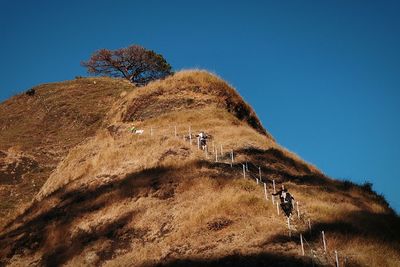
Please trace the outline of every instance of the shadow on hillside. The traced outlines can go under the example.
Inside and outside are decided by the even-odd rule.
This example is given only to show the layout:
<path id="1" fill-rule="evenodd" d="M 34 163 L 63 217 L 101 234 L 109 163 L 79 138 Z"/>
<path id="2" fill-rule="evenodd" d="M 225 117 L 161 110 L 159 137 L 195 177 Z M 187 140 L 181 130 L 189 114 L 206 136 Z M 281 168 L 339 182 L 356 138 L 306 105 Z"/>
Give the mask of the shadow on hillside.
<path id="1" fill-rule="evenodd" d="M 287 156 L 280 150 L 273 148 L 265 150 L 252 147 L 248 147 L 237 151 L 236 153 L 240 155 L 244 155 L 252 160 L 248 164 L 249 171 L 256 179 L 259 171 L 258 167 L 261 166 L 264 182 L 272 184 L 272 178 L 278 183 L 287 182 L 292 182 L 299 185 L 307 185 L 319 187 L 319 190 L 330 193 L 342 194 L 352 199 L 352 203 L 363 209 L 367 209 L 369 208 L 362 199 L 356 197 L 352 194 L 352 190 L 356 189 L 362 191 L 364 196 L 371 201 L 377 202 L 383 206 L 392 213 L 395 214 L 383 196 L 378 194 L 372 190 L 372 188 L 365 185 L 358 185 L 348 181 L 340 181 L 331 179 L 327 177 L 322 173 L 314 172 L 305 164 Z"/>
<path id="2" fill-rule="evenodd" d="M 351 242 L 352 239 L 360 244 L 352 243 L 356 250 L 358 245 L 365 248 L 365 243 L 369 243 L 378 245 L 384 245 L 396 249 L 400 249 L 400 218 L 390 214 L 378 214 L 365 211 L 358 211 L 349 213 L 343 216 L 343 219 L 330 222 L 323 222 L 313 224 L 311 233 L 305 226 L 306 231 L 292 232 L 291 238 L 286 234 L 282 234 L 276 235 L 265 240 L 260 246 L 267 247 L 272 243 L 279 244 L 291 243 L 295 242 L 300 248 L 300 234 L 303 234 L 304 248 L 307 254 L 311 251 L 323 251 L 323 246 L 322 235 L 321 231 L 324 231 L 328 250 L 328 256 L 321 254 L 319 257 L 325 258 L 334 265 L 333 251 L 337 249 L 331 242 L 332 238 L 337 243 L 339 239 L 343 242 Z M 360 264 L 353 254 L 346 254 L 346 252 L 338 251 L 346 261 L 346 266 L 355 266 L 353 267 L 365 266 Z M 370 253 L 376 253 L 372 251 Z"/>
<path id="3" fill-rule="evenodd" d="M 169 172 L 172 176 L 173 170 L 163 167 L 154 167 L 156 168 L 147 169 L 137 173 L 129 174 L 123 178 L 110 182 L 102 184 L 96 187 L 89 187 L 87 186 L 72 190 L 69 190 L 64 187 L 59 189 L 52 193 L 44 200 L 52 198 L 57 198 L 62 201 L 42 215 L 38 216 L 34 220 L 40 220 L 42 216 L 48 219 L 59 219 L 70 220 L 83 213 L 97 210 L 105 204 L 105 202 L 110 200 L 113 202 L 130 197 L 140 196 L 140 193 L 145 194 L 150 190 L 156 190 L 160 188 L 160 184 L 169 181 L 164 179 L 161 182 L 160 177 L 170 176 Z M 40 207 L 38 203 L 34 204 L 5 228 L 10 227 L 10 224 L 21 223 L 26 216 L 35 212 Z M 106 198 L 99 201 L 99 198 L 108 194 L 114 194 L 112 199 Z M 116 175 L 109 177 L 99 177 L 96 179 L 101 179 L 106 178 L 115 179 Z M 75 183 L 73 181 L 67 188 Z M 67 208 L 70 212 L 66 214 Z"/>
<path id="4" fill-rule="evenodd" d="M 1 159 L 1 155 L 4 154 L 2 151 L 0 155 L 0 185 L 14 185 L 22 182 L 24 174 L 38 172 L 40 167 L 38 162 L 30 158 L 23 156 L 19 157 L 19 158 L 12 161 L 8 160 L 6 161 Z"/>
<path id="5" fill-rule="evenodd" d="M 110 182 L 94 187 L 85 186 L 73 190 L 69 189 L 74 183 L 56 191 L 39 203 L 35 203 L 22 215 L 12 222 L 13 225 L 19 225 L 12 230 L 0 235 L 0 258 L 4 260 L 18 254 L 32 253 L 40 250 L 45 253 L 41 264 L 47 266 L 56 266 L 61 265 L 74 256 L 83 252 L 85 248 L 98 241 L 107 241 L 113 243 L 100 252 L 100 260 L 110 259 L 115 251 L 124 246 L 129 246 L 131 239 L 142 239 L 147 229 L 134 229 L 126 227 L 134 217 L 134 213 L 126 213 L 116 217 L 114 221 L 99 225 L 91 232 L 80 232 L 71 237 L 67 235 L 75 219 L 82 218 L 87 214 L 97 211 L 110 204 L 127 199 L 134 201 L 140 197 L 152 196 L 161 199 L 168 199 L 174 196 L 178 180 L 182 174 L 179 168 L 156 167 L 144 170 L 138 173 L 128 174 L 124 178 L 110 177 Z M 360 235 L 388 242 L 393 242 L 400 239 L 400 227 L 399 218 L 389 214 L 376 214 L 365 212 L 354 212 L 345 216 L 343 220 L 339 221 L 315 224 L 312 233 L 303 232 L 306 238 L 311 241 L 317 241 L 321 230 L 326 231 L 327 235 L 331 234 Z M 160 266 L 182 266 L 186 265 L 203 266 L 259 266 L 263 265 L 274 266 L 310 266 L 300 259 L 285 258 L 284 264 L 279 265 L 283 258 L 279 255 L 267 254 L 243 256 L 235 255 L 208 261 L 192 259 L 175 260 Z M 196 162 L 196 169 L 209 168 L 219 168 L 221 172 L 213 172 L 214 178 L 229 182 L 233 177 L 233 170 L 227 164 L 204 161 Z M 257 151 L 248 150 L 249 155 L 258 157 L 267 152 L 261 150 Z M 265 242 L 285 242 L 284 236 L 277 236 Z M 278 152 L 272 151 L 270 157 L 275 157 Z M 106 177 L 98 177 L 95 179 L 103 179 Z M 4 263 L 0 261 L 0 266 Z"/>
<path id="6" fill-rule="evenodd" d="M 285 181 L 291 181 L 298 184 L 317 185 L 325 186 L 332 183 L 333 181 L 329 179 L 322 174 L 312 172 L 308 166 L 301 162 L 287 156 L 280 150 L 273 148 L 265 150 L 252 147 L 246 147 L 235 152 L 239 155 L 243 155 L 252 160 L 248 165 L 249 171 L 255 174 L 258 174 L 258 166 L 262 166 L 262 171 L 264 178 L 267 182 L 272 183 L 272 179 L 266 177 L 274 177 L 276 181 L 280 182 Z"/>
<path id="7" fill-rule="evenodd" d="M 345 236 L 346 238 L 361 237 L 376 243 L 388 244 L 390 246 L 397 245 L 400 249 L 400 218 L 390 213 L 373 213 L 366 211 L 358 211 L 345 214 L 342 219 L 330 222 L 322 222 L 313 224 L 311 232 L 307 230 L 296 233 L 291 239 L 286 235 L 277 235 L 266 240 L 263 245 L 270 243 L 300 242 L 299 237 L 300 232 L 308 242 L 318 243 L 322 246 L 322 238 L 321 231 L 325 232 L 328 245 L 329 247 L 329 238 L 337 236 Z"/>
<path id="8" fill-rule="evenodd" d="M 287 166 L 293 168 L 297 171 L 299 171 L 307 173 L 311 173 L 311 171 L 307 165 L 299 161 L 297 161 L 285 155 L 283 151 L 274 148 L 270 148 L 266 150 L 261 149 L 253 147 L 247 147 L 241 149 L 237 151 L 237 154 L 242 155 L 251 156 L 255 161 L 258 166 L 264 162 L 273 163 L 282 163 Z"/>
<path id="9" fill-rule="evenodd" d="M 261 253 L 262 254 L 248 255 L 240 255 L 236 254 L 227 256 L 221 258 L 213 259 L 177 259 L 168 261 L 167 263 L 156 265 L 154 266 L 161 267 L 184 266 L 201 267 L 205 266 L 209 267 L 226 266 L 233 267 L 238 266 L 244 266 L 253 267 L 258 266 L 281 267 L 296 267 L 301 266 L 305 267 L 312 266 L 319 266 L 315 264 L 313 265 L 311 261 L 306 258 L 292 257 L 283 254 Z"/>
<path id="10" fill-rule="evenodd" d="M 72 237 L 66 234 L 71 227 L 75 219 L 82 218 L 85 214 L 93 212 L 113 203 L 129 198 L 136 198 L 147 195 L 152 192 L 154 196 L 163 199 L 171 197 L 171 189 L 174 185 L 172 181 L 173 170 L 161 167 L 157 167 L 133 174 L 128 175 L 122 179 L 93 188 L 83 188 L 69 191 L 65 189 L 58 190 L 41 202 L 35 204 L 11 224 L 21 224 L 18 227 L 0 236 L 0 258 L 4 259 L 9 258 L 16 254 L 26 253 L 26 251 L 35 251 L 40 249 L 44 250 L 43 266 L 55 266 L 63 264 L 72 256 L 80 253 L 89 244 L 103 238 L 114 241 L 127 234 L 122 229 L 132 218 L 132 214 L 123 214 L 112 222 L 98 227 L 91 233 L 84 232 Z M 60 200 L 54 204 L 54 198 Z M 105 256 L 111 252 L 105 252 Z M 46 209 L 49 205 L 52 208 Z"/>
<path id="11" fill-rule="evenodd" d="M 25 255 L 41 250 L 43 254 L 40 264 L 44 266 L 58 266 L 63 264 L 73 257 L 80 254 L 88 247 L 96 242 L 111 244 L 98 253 L 99 262 L 112 258 L 116 251 L 130 246 L 133 239 L 138 239 L 142 242 L 147 229 L 134 229 L 128 226 L 135 216 L 132 212 L 122 214 L 111 221 L 101 224 L 90 230 L 80 230 L 71 237 L 70 231 L 76 219 L 82 218 L 87 214 L 97 211 L 110 204 L 129 198 L 133 201 L 140 197 L 145 197 L 149 195 L 163 199 L 167 199 L 174 196 L 174 189 L 176 185 L 178 169 L 158 167 L 145 170 L 138 173 L 130 174 L 118 181 L 114 176 L 114 181 L 95 187 L 83 187 L 73 190 L 65 189 L 71 187 L 73 183 L 53 193 L 42 201 L 33 205 L 13 223 L 20 226 L 0 236 L 0 257 L 3 261 L 0 265 L 5 264 L 7 259 L 19 254 Z M 232 265 L 232 262 L 242 262 L 238 265 L 257 266 L 265 264 L 277 264 L 272 266 L 309 266 L 301 260 L 286 258 L 283 265 L 278 264 L 283 261 L 281 257 L 268 254 L 252 256 L 231 256 L 211 261 L 181 260 L 168 263 L 167 266 L 192 264 L 198 266 Z M 233 177 L 227 170 L 225 165 L 201 161 L 196 163 L 196 168 L 206 167 L 219 168 L 224 171 L 224 176 L 218 175 L 214 178 L 226 181 Z M 54 204 L 54 199 L 58 200 Z"/>
<path id="12" fill-rule="evenodd" d="M 81 231 L 72 239 L 67 236 L 64 237 L 63 242 L 56 243 L 55 245 L 46 249 L 42 259 L 41 264 L 45 266 L 60 266 L 76 255 L 81 254 L 84 249 L 92 243 L 99 241 L 105 242 L 108 240 L 112 242 L 111 247 L 104 248 L 98 252 L 99 260 L 103 261 L 111 258 L 115 250 L 130 247 L 130 241 L 134 238 L 142 238 L 142 237 L 146 231 L 141 230 L 129 229 L 126 226 L 132 218 L 134 214 L 130 212 L 128 212 L 117 219 L 111 222 L 96 228 L 93 232 L 87 232 Z"/>

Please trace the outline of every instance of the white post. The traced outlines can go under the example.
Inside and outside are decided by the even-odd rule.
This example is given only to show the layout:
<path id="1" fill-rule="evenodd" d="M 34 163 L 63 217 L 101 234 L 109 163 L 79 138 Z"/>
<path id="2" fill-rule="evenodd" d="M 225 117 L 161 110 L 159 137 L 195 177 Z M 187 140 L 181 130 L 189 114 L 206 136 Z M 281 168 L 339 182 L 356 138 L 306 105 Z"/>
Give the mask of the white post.
<path id="1" fill-rule="evenodd" d="M 261 182 L 262 180 L 261 173 L 261 169 L 262 168 L 258 167 L 259 171 L 259 178 Z"/>
<path id="2" fill-rule="evenodd" d="M 287 222 L 289 233 L 289 237 L 291 237 L 291 232 L 290 223 L 290 219 L 291 218 L 287 217 Z"/>
<path id="3" fill-rule="evenodd" d="M 177 128 L 175 124 L 174 129 L 174 134 L 176 138 L 177 136 Z"/>
<path id="4" fill-rule="evenodd" d="M 275 203 L 274 199 L 275 201 L 275 196 L 272 195 L 272 198 L 271 198 L 273 206 Z"/>
<path id="5" fill-rule="evenodd" d="M 197 137 L 197 144 L 199 150 L 200 148 L 200 137 Z"/>
<path id="6" fill-rule="evenodd" d="M 299 202 L 298 201 L 296 202 L 297 206 L 297 211 L 298 219 L 300 219 L 299 205 Z"/>
<path id="7" fill-rule="evenodd" d="M 218 154 L 216 152 L 215 157 L 215 162 L 218 162 Z"/>
<path id="8" fill-rule="evenodd" d="M 233 165 L 234 161 L 234 153 L 232 148 L 231 155 L 231 167 Z"/>
<path id="9" fill-rule="evenodd" d="M 277 201 L 276 203 L 276 207 L 278 216 L 280 214 L 279 209 L 279 205 Z"/>
<path id="10" fill-rule="evenodd" d="M 243 178 L 246 178 L 245 170 L 245 166 L 246 165 L 242 164 L 243 168 Z"/>
<path id="11" fill-rule="evenodd" d="M 325 254 L 327 250 L 326 248 L 326 245 L 325 234 L 323 230 L 322 232 L 323 243 L 324 249 Z"/>
<path id="12" fill-rule="evenodd" d="M 257 186 L 259 183 L 259 179 L 257 177 L 256 180 Z"/>
<path id="13" fill-rule="evenodd" d="M 339 263 L 338 254 L 336 250 L 335 251 L 335 257 L 336 263 L 336 267 L 339 267 Z"/>
<path id="14" fill-rule="evenodd" d="M 275 180 L 273 180 L 273 189 L 274 195 L 276 193 Z"/>
<path id="15" fill-rule="evenodd" d="M 308 225 L 309 231 L 311 234 L 311 222 L 309 217 L 308 221 Z"/>
<path id="16" fill-rule="evenodd" d="M 220 148 L 221 153 L 220 154 L 222 158 L 223 152 L 223 145 L 221 143 Z"/>
<path id="17" fill-rule="evenodd" d="M 264 184 L 264 191 L 266 200 L 268 200 L 268 196 L 267 191 L 266 183 L 262 183 Z"/>
<path id="18" fill-rule="evenodd" d="M 301 248 L 302 256 L 304 256 L 305 255 L 303 241 L 302 234 L 300 234 L 300 238 Z"/>

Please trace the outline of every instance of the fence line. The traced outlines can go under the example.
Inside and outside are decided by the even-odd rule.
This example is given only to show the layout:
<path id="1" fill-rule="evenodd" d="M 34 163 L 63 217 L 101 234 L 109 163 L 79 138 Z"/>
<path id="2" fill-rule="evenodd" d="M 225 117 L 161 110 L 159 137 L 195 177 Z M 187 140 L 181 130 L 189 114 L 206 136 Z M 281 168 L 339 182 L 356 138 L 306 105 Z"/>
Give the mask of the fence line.
<path id="1" fill-rule="evenodd" d="M 231 168 L 242 165 L 243 178 L 251 178 L 255 179 L 257 185 L 262 184 L 264 187 L 264 191 L 265 199 L 268 200 L 268 196 L 267 183 L 271 183 L 274 195 L 276 192 L 276 186 L 275 179 L 270 179 L 267 177 L 262 178 L 261 167 L 256 165 L 251 162 L 246 161 L 243 163 L 239 163 L 235 164 L 234 157 L 234 148 L 230 152 L 229 163 L 223 161 L 224 156 L 222 143 L 220 145 L 220 161 L 218 161 L 218 148 L 213 138 L 212 144 L 213 149 L 211 154 L 215 154 L 215 162 L 218 162 L 230 165 Z M 314 261 L 322 265 L 322 261 L 318 257 L 317 253 L 318 249 L 313 249 L 313 248 L 300 232 L 300 237 L 301 253 L 303 257 L 305 254 L 304 247 L 304 243 L 310 248 L 310 256 L 314 265 Z M 335 258 L 331 257 L 327 250 L 325 232 L 322 230 L 323 248 L 326 260 L 329 261 L 329 259 L 333 260 L 334 266 L 339 267 L 339 256 L 337 250 L 334 250 Z M 190 124 L 189 126 L 187 139 L 185 134 L 182 135 L 183 141 L 189 141 L 190 147 L 192 144 L 192 129 Z M 171 127 L 167 128 L 167 132 L 173 134 L 174 137 L 179 137 L 178 128 L 174 124 L 173 131 L 169 132 Z M 157 136 L 157 133 L 163 133 L 160 131 L 155 131 L 163 128 L 148 127 L 150 128 L 150 136 Z M 292 235 L 292 230 L 295 230 L 290 222 L 289 216 L 287 219 L 287 225 L 290 238 Z M 249 165 L 252 165 L 258 169 L 257 175 L 253 175 L 249 169 Z M 303 221 L 307 226 L 310 234 L 312 233 L 311 220 L 309 217 L 307 222 Z M 300 222 L 301 216 L 298 202 L 296 202 L 297 217 Z M 204 149 L 206 158 L 208 161 L 208 146 L 206 145 Z M 278 202 L 276 202 L 277 214 L 280 215 L 280 211 Z M 200 140 L 197 135 L 197 146 L 200 150 Z M 273 206 L 275 203 L 275 199 L 272 194 L 271 198 Z M 164 138 L 166 135 L 161 134 Z M 253 145 L 249 143 L 251 148 Z M 348 257 L 346 256 L 346 262 Z M 144 130 L 141 134 L 145 132 Z"/>

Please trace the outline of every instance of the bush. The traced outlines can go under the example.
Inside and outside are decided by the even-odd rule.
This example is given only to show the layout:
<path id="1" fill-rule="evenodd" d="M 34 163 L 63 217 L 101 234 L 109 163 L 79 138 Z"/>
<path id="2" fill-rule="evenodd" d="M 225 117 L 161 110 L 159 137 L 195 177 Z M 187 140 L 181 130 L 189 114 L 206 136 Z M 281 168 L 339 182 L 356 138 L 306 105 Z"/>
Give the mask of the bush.
<path id="1" fill-rule="evenodd" d="M 369 181 L 365 181 L 361 186 L 362 189 L 367 192 L 371 193 L 375 193 L 372 188 L 373 186 L 373 184 Z"/>

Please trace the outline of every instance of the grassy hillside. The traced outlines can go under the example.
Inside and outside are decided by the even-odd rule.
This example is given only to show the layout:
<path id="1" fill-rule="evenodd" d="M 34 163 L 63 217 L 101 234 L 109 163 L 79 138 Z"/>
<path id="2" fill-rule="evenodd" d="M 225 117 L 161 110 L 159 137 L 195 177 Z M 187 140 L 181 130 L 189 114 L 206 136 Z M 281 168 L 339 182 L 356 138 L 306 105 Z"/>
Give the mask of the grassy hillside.
<path id="1" fill-rule="evenodd" d="M 104 118 L 114 102 L 123 91 L 129 91 L 133 89 L 132 85 L 123 80 L 104 78 L 85 78 L 65 82 L 46 84 L 34 87 L 36 93 L 33 97 L 23 93 L 11 98 L 0 104 L 0 150 L 4 156 L 0 158 L 0 226 L 15 213 L 16 207 L 20 207 L 29 203 L 57 165 L 67 154 L 70 149 L 89 137 L 94 135 L 104 122 Z M 28 161 L 36 166 L 33 170 L 29 165 L 25 166 Z M 15 166 L 19 166 L 19 170 L 14 170 Z"/>
<path id="2" fill-rule="evenodd" d="M 217 77 L 203 71 L 185 71 L 168 78 L 128 92 L 116 98 L 94 134 L 70 149 L 62 159 L 36 195 L 34 202 L 3 228 L 0 235 L 0 263 L 13 265 L 74 266 L 188 266 L 332 266 L 333 251 L 338 250 L 342 266 L 346 260 L 346 266 L 396 266 L 400 259 L 400 222 L 384 200 L 367 188 L 330 179 L 313 166 L 278 145 L 263 127 L 253 111 L 230 86 Z M 300 204 L 299 213 L 291 219 L 290 238 L 285 218 L 271 201 L 272 181 L 279 187 L 284 182 Z M 198 149 L 194 135 L 204 129 L 210 136 L 208 153 Z M 325 230 L 327 241 L 327 254 L 323 252 L 320 236 L 321 230 Z M 301 256 L 299 234 L 305 236 L 306 256 Z M 131 134 L 128 129 L 133 125 L 145 131 L 142 135 Z M 262 182 L 256 183 L 259 173 L 258 166 L 262 172 Z M 263 183 L 265 181 L 269 199 L 265 199 Z M 249 165 L 244 179 L 242 164 Z M 235 153 L 231 168 L 231 151 Z M 188 131 L 193 133 L 191 143 Z"/>

